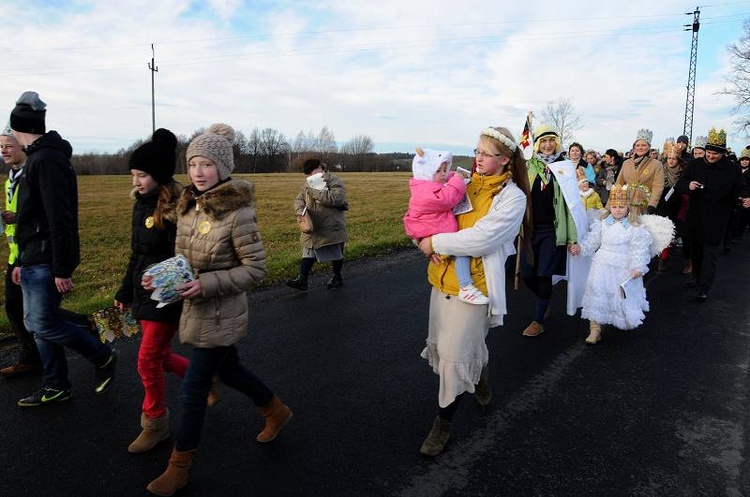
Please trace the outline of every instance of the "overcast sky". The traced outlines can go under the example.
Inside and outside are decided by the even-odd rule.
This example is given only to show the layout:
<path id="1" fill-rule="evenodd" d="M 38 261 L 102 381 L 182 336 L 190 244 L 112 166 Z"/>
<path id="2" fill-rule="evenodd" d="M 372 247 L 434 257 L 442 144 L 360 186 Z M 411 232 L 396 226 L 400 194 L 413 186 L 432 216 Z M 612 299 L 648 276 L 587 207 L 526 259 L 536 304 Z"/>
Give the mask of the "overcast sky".
<path id="1" fill-rule="evenodd" d="M 653 147 L 682 134 L 692 33 L 682 31 L 696 5 L 683 1 L 528 0 L 524 1 L 365 0 L 250 1 L 108 0 L 30 1 L 4 0 L 0 5 L 5 56 L 0 67 L 0 108 L 7 116 L 21 92 L 34 89 L 48 105 L 47 124 L 69 140 L 76 151 L 113 152 L 151 135 L 151 43 L 156 49 L 156 125 L 185 136 L 216 121 L 226 122 L 248 135 L 254 127 L 278 129 L 292 141 L 300 130 L 317 132 L 326 125 L 341 144 L 359 133 L 371 136 L 377 151 L 412 151 L 415 146 L 441 147 L 462 155 L 474 148 L 479 131 L 487 125 L 506 125 L 518 136 L 529 109 L 539 116 L 548 101 L 569 97 L 585 125 L 575 136 L 587 149 L 629 149 L 640 127 L 654 130 Z M 693 137 L 706 134 L 711 125 L 727 127 L 730 145 L 737 149 L 750 140 L 733 132 L 733 98 L 718 94 L 729 67 L 727 46 L 742 37 L 744 21 L 750 18 L 750 1 L 718 1 L 702 6 Z"/>

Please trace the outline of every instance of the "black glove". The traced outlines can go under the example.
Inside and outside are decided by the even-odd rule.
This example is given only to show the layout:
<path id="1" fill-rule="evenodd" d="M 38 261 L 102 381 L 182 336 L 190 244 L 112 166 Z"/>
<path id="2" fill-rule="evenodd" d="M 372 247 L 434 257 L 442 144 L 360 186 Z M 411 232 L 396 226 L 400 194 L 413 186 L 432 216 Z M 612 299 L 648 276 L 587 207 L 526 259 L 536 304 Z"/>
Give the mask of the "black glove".
<path id="1" fill-rule="evenodd" d="M 655 214 L 656 212 L 656 207 L 649 205 L 647 208 L 647 214 Z"/>

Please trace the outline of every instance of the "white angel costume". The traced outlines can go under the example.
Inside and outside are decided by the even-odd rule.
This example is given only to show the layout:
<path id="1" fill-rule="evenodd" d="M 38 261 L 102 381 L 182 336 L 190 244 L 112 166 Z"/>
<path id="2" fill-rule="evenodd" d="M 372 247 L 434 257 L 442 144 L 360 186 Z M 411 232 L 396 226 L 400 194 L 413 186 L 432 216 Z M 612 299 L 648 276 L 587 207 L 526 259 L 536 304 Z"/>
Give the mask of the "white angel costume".
<path id="1" fill-rule="evenodd" d="M 634 269 L 645 275 L 648 271 L 648 264 L 652 256 L 651 252 L 652 238 L 651 234 L 645 226 L 631 224 L 626 217 L 618 221 L 610 214 L 607 218 L 594 222 L 588 234 L 580 241 L 581 255 L 594 255 L 585 288 L 582 303 L 581 317 L 602 324 L 610 324 L 622 330 L 632 329 L 641 325 L 649 308 L 642 277 L 629 280 Z M 627 293 L 624 297 L 620 285 L 626 282 Z"/>

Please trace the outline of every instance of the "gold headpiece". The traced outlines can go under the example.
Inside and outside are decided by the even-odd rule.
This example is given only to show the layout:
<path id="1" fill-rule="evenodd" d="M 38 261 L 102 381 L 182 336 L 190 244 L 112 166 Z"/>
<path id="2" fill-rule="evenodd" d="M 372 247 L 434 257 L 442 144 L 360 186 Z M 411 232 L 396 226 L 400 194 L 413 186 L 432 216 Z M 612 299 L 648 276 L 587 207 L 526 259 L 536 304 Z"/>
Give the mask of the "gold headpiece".
<path id="1" fill-rule="evenodd" d="M 664 157 L 669 158 L 678 156 L 673 138 L 668 138 L 665 142 L 663 148 Z"/>
<path id="2" fill-rule="evenodd" d="M 629 190 L 627 185 L 623 185 L 617 184 L 611 189 L 609 196 L 609 205 L 612 207 L 628 207 L 630 203 L 629 194 Z"/>
<path id="3" fill-rule="evenodd" d="M 707 141 L 706 146 L 706 150 L 709 150 L 721 153 L 726 153 L 726 133 L 724 129 L 717 131 L 715 127 L 712 127 L 709 132 Z"/>
<path id="4" fill-rule="evenodd" d="M 647 207 L 651 194 L 650 189 L 641 183 L 635 184 L 615 185 L 610 192 L 609 197 L 609 206 L 614 207 Z"/>

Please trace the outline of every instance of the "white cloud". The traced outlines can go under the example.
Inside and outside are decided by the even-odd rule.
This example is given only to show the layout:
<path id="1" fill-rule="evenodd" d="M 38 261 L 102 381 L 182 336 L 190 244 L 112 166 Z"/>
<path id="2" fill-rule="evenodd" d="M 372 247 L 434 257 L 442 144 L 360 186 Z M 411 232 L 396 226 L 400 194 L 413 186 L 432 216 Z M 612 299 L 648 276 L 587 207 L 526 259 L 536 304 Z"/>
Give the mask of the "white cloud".
<path id="1" fill-rule="evenodd" d="M 638 1 L 611 6 L 603 2 L 502 2 L 396 1 L 241 2 L 237 0 L 214 0 L 207 4 L 170 0 L 151 2 L 133 0 L 124 5 L 118 2 L 77 2 L 64 11 L 33 3 L 0 8 L 0 16 L 11 11 L 18 20 L 0 77 L 1 112 L 9 112 L 16 97 L 29 88 L 38 91 L 47 102 L 49 127 L 59 129 L 78 150 L 115 150 L 151 133 L 150 43 L 155 43 L 157 124 L 186 135 L 217 120 L 227 122 L 248 134 L 255 126 L 276 128 L 292 140 L 299 130 L 318 130 L 326 124 L 341 142 L 356 134 L 369 134 L 376 143 L 432 144 L 444 144 L 464 153 L 473 147 L 478 131 L 487 124 L 504 125 L 518 132 L 529 109 L 540 115 L 547 101 L 570 97 L 586 126 L 576 136 L 587 148 L 629 147 L 639 127 L 654 129 L 654 146 L 682 132 L 690 37 L 680 29 L 692 7 L 680 1 L 654 2 Z M 703 134 L 711 124 L 731 126 L 731 99 L 715 95 L 727 66 L 725 56 L 715 52 L 741 35 L 740 22 L 706 26 L 700 36 L 722 38 L 699 54 L 699 73 L 693 135 Z M 707 7 L 704 12 L 718 18 L 730 11 Z"/>

